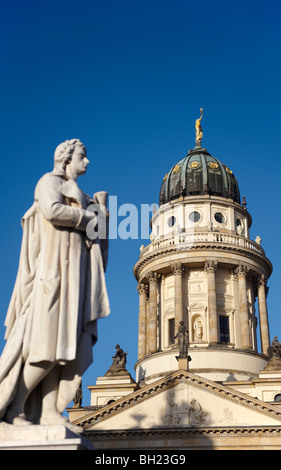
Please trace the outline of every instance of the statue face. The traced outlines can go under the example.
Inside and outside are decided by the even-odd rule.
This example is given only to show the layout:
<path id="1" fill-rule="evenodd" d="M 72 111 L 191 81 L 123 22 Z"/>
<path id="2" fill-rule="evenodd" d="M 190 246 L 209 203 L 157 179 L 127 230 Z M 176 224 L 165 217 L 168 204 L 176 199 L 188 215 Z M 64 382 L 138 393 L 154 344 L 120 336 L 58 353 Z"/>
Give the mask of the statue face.
<path id="1" fill-rule="evenodd" d="M 71 174 L 74 179 L 77 179 L 79 175 L 80 176 L 86 173 L 88 164 L 89 164 L 89 161 L 86 155 L 86 149 L 80 145 L 76 145 L 70 162 L 67 166 L 67 173 Z"/>

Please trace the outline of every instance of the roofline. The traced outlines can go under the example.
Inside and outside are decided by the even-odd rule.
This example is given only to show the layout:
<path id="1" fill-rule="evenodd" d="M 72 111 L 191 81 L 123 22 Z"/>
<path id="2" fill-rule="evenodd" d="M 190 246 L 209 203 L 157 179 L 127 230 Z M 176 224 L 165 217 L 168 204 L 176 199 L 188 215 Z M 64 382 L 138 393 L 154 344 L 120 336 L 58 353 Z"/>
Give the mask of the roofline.
<path id="1" fill-rule="evenodd" d="M 95 410 L 86 415 L 75 420 L 72 424 L 83 426 L 85 430 L 96 423 L 107 419 L 125 409 L 127 409 L 153 396 L 162 391 L 170 388 L 176 384 L 180 380 L 185 379 L 191 385 L 198 388 L 207 388 L 209 392 L 251 409 L 252 410 L 266 415 L 281 422 L 281 409 L 271 404 L 264 402 L 238 391 L 212 381 L 195 374 L 183 370 L 179 370 L 164 377 L 152 383 L 141 388 L 134 392 L 99 410 Z"/>

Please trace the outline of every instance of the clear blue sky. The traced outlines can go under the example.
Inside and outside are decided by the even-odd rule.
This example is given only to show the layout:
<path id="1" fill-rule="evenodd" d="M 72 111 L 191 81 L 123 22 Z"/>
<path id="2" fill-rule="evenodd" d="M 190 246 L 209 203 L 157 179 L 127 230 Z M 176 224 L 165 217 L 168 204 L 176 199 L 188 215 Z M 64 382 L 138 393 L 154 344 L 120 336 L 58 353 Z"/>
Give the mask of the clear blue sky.
<path id="1" fill-rule="evenodd" d="M 118 204 L 131 203 L 140 208 L 140 204 L 157 202 L 162 178 L 172 165 L 194 147 L 194 122 L 203 106 L 204 145 L 210 153 L 228 165 L 238 178 L 241 192 L 246 197 L 253 222 L 251 238 L 261 235 L 263 247 L 274 266 L 268 299 L 271 336 L 281 335 L 280 313 L 281 257 L 280 251 L 281 151 L 280 119 L 281 47 L 280 27 L 281 1 L 217 0 L 196 2 L 188 0 L 35 0 L 0 0 L 1 106 L 0 110 L 1 154 L 1 222 L 0 345 L 2 349 L 4 332 L 3 324 L 16 276 L 21 239 L 20 218 L 32 204 L 35 185 L 41 175 L 52 169 L 54 148 L 63 140 L 78 137 L 86 144 L 90 161 L 87 174 L 78 181 L 82 189 L 90 194 L 98 190 L 105 190 L 118 197 Z M 139 245 L 148 244 L 148 240 L 112 240 L 108 270 L 106 275 L 112 313 L 99 324 L 99 341 L 94 350 L 95 361 L 83 378 L 84 405 L 90 404 L 90 396 L 86 385 L 95 383 L 96 377 L 105 373 L 111 364 L 117 341 L 128 354 L 128 369 L 134 377 L 134 364 L 137 358 L 138 295 L 132 269 L 139 255 Z"/>

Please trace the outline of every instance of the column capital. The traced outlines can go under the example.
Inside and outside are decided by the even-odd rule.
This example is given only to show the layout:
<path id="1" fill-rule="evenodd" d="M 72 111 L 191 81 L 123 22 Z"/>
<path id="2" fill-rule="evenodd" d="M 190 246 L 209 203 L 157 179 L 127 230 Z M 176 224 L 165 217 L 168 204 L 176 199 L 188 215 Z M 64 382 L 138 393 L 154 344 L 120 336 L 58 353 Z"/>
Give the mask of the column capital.
<path id="1" fill-rule="evenodd" d="M 209 272 L 216 272 L 218 266 L 218 262 L 213 260 L 209 260 L 211 261 L 206 261 L 205 265 L 204 266 L 204 271 L 208 273 Z"/>
<path id="2" fill-rule="evenodd" d="M 234 280 L 237 280 L 238 278 L 237 268 L 233 268 L 231 271 L 231 273 L 233 277 Z"/>
<path id="3" fill-rule="evenodd" d="M 182 263 L 180 262 L 175 262 L 177 263 L 172 263 L 170 266 L 174 275 L 181 274 L 183 274 L 185 270 L 185 269 Z"/>
<path id="4" fill-rule="evenodd" d="M 260 275 L 257 281 L 257 284 L 258 288 L 263 287 L 267 288 L 266 287 L 267 283 L 267 279 L 264 273 L 263 275 L 262 273 L 261 277 Z"/>
<path id="5" fill-rule="evenodd" d="M 147 295 L 148 291 L 148 285 L 147 285 L 143 283 L 138 283 L 137 288 L 137 290 L 139 294 L 140 295 L 144 293 Z"/>
<path id="6" fill-rule="evenodd" d="M 234 269 L 234 273 L 238 275 L 238 277 L 245 277 L 245 279 L 249 271 L 249 268 L 247 266 L 240 264 L 242 265 L 240 265 L 236 268 Z"/>
<path id="7" fill-rule="evenodd" d="M 150 281 L 148 282 L 153 282 L 154 280 L 154 282 L 158 281 L 161 277 L 161 274 L 160 274 L 155 271 L 151 271 L 146 274 L 146 278 Z"/>

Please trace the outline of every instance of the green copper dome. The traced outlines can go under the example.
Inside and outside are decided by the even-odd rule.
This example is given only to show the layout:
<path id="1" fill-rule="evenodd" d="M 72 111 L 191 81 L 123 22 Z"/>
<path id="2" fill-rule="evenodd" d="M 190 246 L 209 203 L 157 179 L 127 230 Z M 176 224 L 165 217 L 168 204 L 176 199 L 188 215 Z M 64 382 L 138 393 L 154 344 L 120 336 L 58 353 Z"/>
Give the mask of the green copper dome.
<path id="1" fill-rule="evenodd" d="M 178 161 L 164 177 L 160 192 L 159 204 L 161 205 L 183 196 L 212 195 L 230 199 L 240 204 L 240 196 L 238 183 L 231 169 L 209 154 L 206 149 L 196 145 L 194 149 L 189 151 L 186 157 Z"/>

